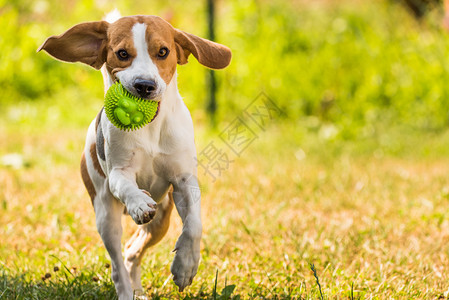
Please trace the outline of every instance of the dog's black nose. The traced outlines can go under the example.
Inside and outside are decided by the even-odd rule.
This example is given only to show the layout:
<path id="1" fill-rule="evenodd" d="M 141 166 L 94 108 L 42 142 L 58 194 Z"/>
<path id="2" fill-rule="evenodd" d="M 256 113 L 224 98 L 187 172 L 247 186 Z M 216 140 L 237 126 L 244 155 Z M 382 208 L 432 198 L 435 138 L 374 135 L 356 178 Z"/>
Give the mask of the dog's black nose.
<path id="1" fill-rule="evenodd" d="M 134 83 L 134 87 L 137 93 L 143 98 L 148 98 L 152 92 L 156 89 L 156 84 L 155 82 L 151 80 L 147 80 L 137 79 Z"/>

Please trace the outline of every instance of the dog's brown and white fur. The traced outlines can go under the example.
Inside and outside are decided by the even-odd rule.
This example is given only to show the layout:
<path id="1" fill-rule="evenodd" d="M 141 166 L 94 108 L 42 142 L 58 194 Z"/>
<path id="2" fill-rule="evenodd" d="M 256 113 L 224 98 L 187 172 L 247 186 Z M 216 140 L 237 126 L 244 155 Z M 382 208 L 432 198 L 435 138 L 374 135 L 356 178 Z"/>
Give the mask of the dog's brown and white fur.
<path id="1" fill-rule="evenodd" d="M 102 68 L 106 90 L 116 81 L 120 81 L 128 91 L 139 97 L 159 101 L 159 111 L 155 120 L 137 131 L 121 131 L 113 125 L 102 110 L 89 126 L 81 166 L 82 177 L 94 206 L 97 227 L 112 262 L 112 276 L 119 299 L 132 299 L 134 291 L 142 289 L 140 274 L 140 262 L 146 249 L 160 241 L 168 230 L 170 216 L 174 203 L 183 223 L 182 232 L 175 245 L 176 253 L 171 268 L 174 281 L 181 291 L 190 284 L 197 272 L 200 256 L 200 242 L 202 231 L 200 211 L 200 198 L 196 167 L 196 156 L 192 120 L 189 112 L 178 93 L 176 77 L 176 64 L 185 64 L 190 53 L 202 64 L 210 68 L 219 69 L 228 66 L 232 54 L 227 47 L 198 37 L 174 28 L 161 18 L 154 16 L 131 16 L 121 18 L 112 23 L 101 21 L 78 24 L 59 36 L 49 37 L 38 50 L 45 50 L 57 59 L 70 62 L 83 62 L 97 69 Z M 121 242 L 122 231 L 121 217 L 125 209 L 139 227 L 125 247 L 123 262 Z"/>

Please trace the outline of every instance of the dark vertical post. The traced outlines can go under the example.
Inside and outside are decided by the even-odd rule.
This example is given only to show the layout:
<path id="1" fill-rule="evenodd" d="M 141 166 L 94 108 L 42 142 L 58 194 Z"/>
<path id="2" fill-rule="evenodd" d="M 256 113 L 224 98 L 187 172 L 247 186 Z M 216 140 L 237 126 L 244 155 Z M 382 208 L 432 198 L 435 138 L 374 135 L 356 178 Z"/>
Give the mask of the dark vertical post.
<path id="1" fill-rule="evenodd" d="M 217 109 L 216 96 L 216 81 L 215 74 L 213 70 L 208 70 L 207 80 L 209 87 L 209 92 L 207 104 L 207 110 L 210 116 L 213 124 L 215 122 L 215 114 Z M 215 32 L 214 28 L 215 16 L 215 6 L 214 0 L 207 0 L 208 27 L 208 39 L 214 42 L 215 38 Z"/>

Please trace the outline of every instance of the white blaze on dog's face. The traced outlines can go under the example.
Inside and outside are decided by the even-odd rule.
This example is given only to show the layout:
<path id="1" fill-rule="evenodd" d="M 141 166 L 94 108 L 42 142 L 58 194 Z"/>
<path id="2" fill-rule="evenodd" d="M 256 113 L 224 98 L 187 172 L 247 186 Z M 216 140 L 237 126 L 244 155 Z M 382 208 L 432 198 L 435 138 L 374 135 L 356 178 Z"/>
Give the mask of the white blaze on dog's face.
<path id="1" fill-rule="evenodd" d="M 37 51 L 44 49 L 55 58 L 71 62 L 80 61 L 98 69 L 106 62 L 106 67 L 113 80 L 119 80 L 127 90 L 139 97 L 149 99 L 160 100 L 175 72 L 177 64 L 185 64 L 190 54 L 194 55 L 200 63 L 209 68 L 218 69 L 224 68 L 229 64 L 231 57 L 231 51 L 227 47 L 179 30 L 174 28 L 167 22 L 157 16 L 131 16 L 122 18 L 111 24 L 105 21 L 82 23 L 73 27 L 61 35 L 49 37 Z"/>
<path id="2" fill-rule="evenodd" d="M 131 61 L 131 65 L 128 67 L 120 71 L 114 72 L 115 77 L 119 80 L 126 89 L 138 97 L 147 98 L 158 100 L 165 91 L 167 84 L 161 77 L 158 68 L 152 59 L 161 60 L 167 59 L 170 52 L 166 46 L 161 46 L 160 50 L 156 53 L 156 56 L 152 58 L 146 38 L 147 24 L 137 23 L 132 28 L 132 39 L 134 48 L 133 51 L 118 47 L 120 50 L 113 51 L 120 60 Z M 135 57 L 130 56 L 131 51 L 135 53 Z M 150 49 L 154 51 L 158 49 Z M 126 58 L 122 58 L 124 55 Z M 174 74 L 168 74 L 172 76 Z"/>
<path id="3" fill-rule="evenodd" d="M 122 83 L 127 90 L 139 97 L 159 100 L 172 78 L 176 68 L 177 60 L 177 55 L 173 32 L 170 25 L 158 18 L 141 16 L 143 17 L 125 17 L 110 25 L 108 32 L 108 44 L 106 65 L 110 74 Z"/>

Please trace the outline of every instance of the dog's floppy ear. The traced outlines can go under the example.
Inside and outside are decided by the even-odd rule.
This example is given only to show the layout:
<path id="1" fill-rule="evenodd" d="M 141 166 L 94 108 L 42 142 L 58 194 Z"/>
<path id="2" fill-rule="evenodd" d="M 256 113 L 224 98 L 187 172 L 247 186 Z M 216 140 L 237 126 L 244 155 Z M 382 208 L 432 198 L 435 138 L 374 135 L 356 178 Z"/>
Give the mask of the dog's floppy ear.
<path id="1" fill-rule="evenodd" d="M 68 62 L 81 62 L 89 65 L 99 70 L 106 60 L 107 32 L 109 23 L 102 21 L 97 22 L 88 22 L 75 25 L 64 33 L 58 36 L 51 36 L 41 45 L 37 51 L 45 50 L 51 55 L 56 58 Z"/>
<path id="2" fill-rule="evenodd" d="M 227 47 L 223 45 L 201 38 L 189 33 L 176 29 L 175 30 L 175 41 L 178 59 L 178 64 L 186 64 L 190 53 L 198 60 L 198 62 L 207 67 L 214 69 L 222 69 L 229 65 L 231 58 L 231 50 Z"/>

